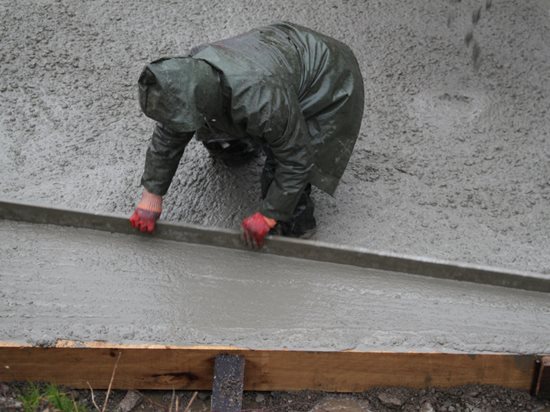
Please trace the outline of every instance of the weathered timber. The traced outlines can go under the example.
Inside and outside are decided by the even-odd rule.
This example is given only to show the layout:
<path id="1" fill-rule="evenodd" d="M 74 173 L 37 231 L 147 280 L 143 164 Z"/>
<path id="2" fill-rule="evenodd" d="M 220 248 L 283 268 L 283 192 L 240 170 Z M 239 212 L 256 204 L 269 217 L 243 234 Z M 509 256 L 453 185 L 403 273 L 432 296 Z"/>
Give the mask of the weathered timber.
<path id="1" fill-rule="evenodd" d="M 216 357 L 224 353 L 241 356 L 246 362 L 244 390 L 268 391 L 317 390 L 340 392 L 360 392 L 376 386 L 401 386 L 414 388 L 437 387 L 450 387 L 467 384 L 489 384 L 529 391 L 532 387 L 537 357 L 533 355 L 492 354 L 423 353 L 360 352 L 348 351 L 253 350 L 244 348 L 224 347 L 185 347 L 154 345 L 117 345 L 98 342 L 83 343 L 61 342 L 55 347 L 45 348 L 6 343 L 0 343 L 0 381 L 44 381 L 67 385 L 76 388 L 87 388 L 89 383 L 94 389 L 104 389 L 108 387 L 116 357 L 121 354 L 112 388 L 123 389 L 173 389 L 208 390 L 212 388 L 214 364 Z"/>

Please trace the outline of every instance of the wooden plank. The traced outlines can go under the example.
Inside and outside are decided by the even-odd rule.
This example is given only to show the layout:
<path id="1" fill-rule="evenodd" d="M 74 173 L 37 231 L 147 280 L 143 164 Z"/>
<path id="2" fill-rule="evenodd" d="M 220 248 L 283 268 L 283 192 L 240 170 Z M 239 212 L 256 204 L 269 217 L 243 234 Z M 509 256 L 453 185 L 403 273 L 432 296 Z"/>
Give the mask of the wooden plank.
<path id="1" fill-rule="evenodd" d="M 541 358 L 540 362 L 540 366 L 537 378 L 535 393 L 535 395 L 542 399 L 550 399 L 550 356 L 546 356 Z"/>
<path id="2" fill-rule="evenodd" d="M 215 360 L 211 406 L 211 412 L 240 412 L 242 407 L 242 400 L 244 384 L 244 378 L 245 362 L 244 357 L 232 354 L 224 353 L 217 356 Z"/>
<path id="3" fill-rule="evenodd" d="M 212 388 L 215 356 L 225 353 L 242 356 L 246 360 L 244 390 L 270 391 L 275 390 L 319 390 L 339 392 L 360 392 L 376 386 L 402 386 L 415 388 L 436 387 L 449 387 L 467 384 L 489 384 L 525 390 L 532 388 L 536 359 L 536 355 L 492 354 L 417 353 L 334 351 L 253 350 L 243 348 L 182 347 L 157 345 L 151 346 L 113 345 L 102 343 L 71 344 L 63 341 L 58 347 L 44 348 L 5 343 L 0 344 L 0 381 L 44 381 L 67 385 L 76 388 L 88 388 L 88 383 L 95 389 L 107 389 L 118 352 L 121 355 L 113 385 L 116 389 L 171 389 L 208 390 Z"/>

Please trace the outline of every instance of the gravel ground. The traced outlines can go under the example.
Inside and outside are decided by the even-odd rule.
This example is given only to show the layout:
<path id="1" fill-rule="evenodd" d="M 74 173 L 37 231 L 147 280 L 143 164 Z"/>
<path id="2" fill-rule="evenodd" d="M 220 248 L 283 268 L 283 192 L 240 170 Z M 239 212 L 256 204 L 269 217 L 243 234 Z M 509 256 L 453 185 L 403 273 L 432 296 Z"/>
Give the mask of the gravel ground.
<path id="1" fill-rule="evenodd" d="M 315 191 L 319 229 L 315 239 L 379 250 L 550 273 L 550 81 L 550 3 L 546 0 L 494 0 L 489 10 L 479 1 L 389 1 L 327 0 L 316 2 L 259 0 L 253 4 L 234 0 L 191 2 L 153 0 L 149 1 L 1 0 L 0 5 L 0 157 L 0 194 L 4 198 L 103 212 L 130 213 L 140 193 L 139 180 L 153 123 L 140 113 L 136 98 L 136 80 L 143 65 L 160 56 L 181 54 L 193 45 L 229 36 L 277 19 L 285 19 L 314 28 L 348 43 L 355 50 L 364 73 L 367 99 L 362 131 L 353 156 L 334 198 Z M 260 159 L 245 167 L 230 170 L 208 158 L 202 146 L 193 141 L 186 153 L 166 201 L 164 219 L 236 228 L 243 217 L 258 207 Z M 482 10 L 468 47 L 463 39 L 473 29 L 472 11 Z M 471 58 L 475 49 L 481 52 L 475 68 Z"/>
<path id="2" fill-rule="evenodd" d="M 489 386 L 471 386 L 442 390 L 431 389 L 418 391 L 396 388 L 385 389 L 377 388 L 361 394 L 333 394 L 317 392 L 297 392 L 293 393 L 275 392 L 247 392 L 243 399 L 242 412 L 285 412 L 289 411 L 320 412 L 390 412 L 394 411 L 417 412 L 545 412 L 550 412 L 550 401 L 537 400 L 524 392 Z M 119 412 L 176 412 L 176 397 L 180 412 L 191 402 L 190 412 L 210 412 L 210 392 L 200 392 L 194 397 L 194 392 L 186 391 L 171 392 L 167 391 L 114 391 L 109 396 L 106 411 Z M 5 385 L 0 383 L 0 411 L 22 412 L 19 396 L 24 385 Z M 89 410 L 95 410 L 90 391 L 76 391 L 68 389 L 61 391 Z M 100 408 L 104 406 L 106 391 L 94 391 L 94 401 Z M 46 406 L 38 409 L 42 412 Z"/>

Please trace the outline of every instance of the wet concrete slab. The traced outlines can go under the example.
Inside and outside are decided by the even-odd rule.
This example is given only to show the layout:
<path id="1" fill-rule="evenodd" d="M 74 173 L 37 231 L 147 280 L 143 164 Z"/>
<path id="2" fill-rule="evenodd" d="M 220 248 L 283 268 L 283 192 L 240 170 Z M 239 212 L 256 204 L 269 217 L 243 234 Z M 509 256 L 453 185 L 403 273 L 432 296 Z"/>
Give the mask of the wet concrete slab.
<path id="1" fill-rule="evenodd" d="M 354 50 L 364 75 L 366 96 L 363 126 L 350 162 L 334 198 L 314 190 L 319 225 L 316 240 L 391 252 L 550 274 L 550 81 L 550 4 L 548 0 L 497 0 L 486 10 L 472 32 L 481 49 L 481 62 L 477 71 L 471 65 L 472 45 L 466 46 L 464 38 L 472 29 L 472 12 L 483 4 L 479 0 L 443 1 L 424 0 L 406 1 L 321 0 L 310 2 L 258 0 L 252 3 L 235 0 L 176 1 L 72 0 L 4 0 L 0 2 L 0 188 L 3 198 L 97 212 L 113 212 L 130 215 L 141 192 L 139 182 L 153 123 L 139 112 L 136 81 L 145 64 L 162 56 L 180 55 L 193 46 L 233 35 L 276 20 L 290 20 L 342 40 Z M 164 220 L 237 229 L 243 217 L 259 208 L 259 174 L 262 158 L 242 168 L 229 169 L 210 159 L 202 145 L 193 140 L 187 149 L 165 202 Z"/>
<path id="2" fill-rule="evenodd" d="M 254 348 L 281 348 L 339 350 L 348 349 L 401 351 L 405 350 L 428 351 L 550 353 L 550 330 L 542 327 L 550 318 L 550 298 L 545 294 L 368 269 L 153 238 L 80 229 L 0 220 L 0 340 L 50 345 L 58 339 L 101 340 L 117 343 L 161 343 L 183 345 L 208 344 L 235 345 Z"/>

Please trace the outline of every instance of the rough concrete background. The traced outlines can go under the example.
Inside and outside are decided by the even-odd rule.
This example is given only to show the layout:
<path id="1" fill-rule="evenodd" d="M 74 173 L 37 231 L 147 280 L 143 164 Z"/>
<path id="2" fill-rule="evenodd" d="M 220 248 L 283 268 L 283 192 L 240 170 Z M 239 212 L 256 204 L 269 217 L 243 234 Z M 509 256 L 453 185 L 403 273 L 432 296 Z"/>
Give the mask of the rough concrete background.
<path id="1" fill-rule="evenodd" d="M 319 228 L 316 239 L 374 249 L 550 273 L 550 17 L 549 0 L 494 0 L 488 13 L 484 8 L 474 34 L 481 47 L 481 64 L 478 72 L 472 68 L 471 51 L 463 42 L 471 24 L 472 11 L 482 3 L 468 0 L 453 4 L 440 0 L 373 0 L 271 1 L 241 2 L 234 0 L 184 1 L 150 1 L 1 0 L 0 5 L 0 190 L 2 197 L 96 211 L 130 213 L 140 193 L 139 183 L 146 146 L 154 125 L 139 112 L 135 83 L 143 65 L 160 56 L 181 54 L 193 45 L 229 36 L 277 19 L 291 20 L 345 41 L 355 50 L 364 73 L 367 101 L 361 137 L 334 199 L 315 191 Z M 242 217 L 258 208 L 260 159 L 250 166 L 229 170 L 209 159 L 201 146 L 195 142 L 189 146 L 166 201 L 164 219 L 236 228 Z M 450 13 L 456 17 L 447 25 Z"/>
<path id="2" fill-rule="evenodd" d="M 183 345 L 205 344 L 227 344 L 255 348 L 281 348 L 339 350 L 354 348 L 360 350 L 550 353 L 550 329 L 542 327 L 550 316 L 550 301 L 546 294 L 415 276 L 257 253 L 174 242 L 145 237 L 0 220 L 0 337 L 5 340 L 47 344 L 55 343 L 55 339 L 98 340 L 121 343 L 161 343 Z"/>

